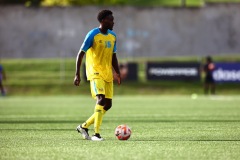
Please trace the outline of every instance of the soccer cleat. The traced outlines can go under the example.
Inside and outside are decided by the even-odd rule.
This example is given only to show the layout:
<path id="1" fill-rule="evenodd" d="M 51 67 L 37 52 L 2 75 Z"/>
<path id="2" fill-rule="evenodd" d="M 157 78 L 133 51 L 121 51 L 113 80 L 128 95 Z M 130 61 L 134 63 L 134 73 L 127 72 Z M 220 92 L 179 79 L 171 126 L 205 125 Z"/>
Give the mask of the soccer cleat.
<path id="1" fill-rule="evenodd" d="M 96 134 L 92 136 L 91 139 L 93 141 L 103 141 L 104 139 L 99 135 L 101 134 Z"/>
<path id="2" fill-rule="evenodd" d="M 90 140 L 91 140 L 91 137 L 89 137 L 88 130 L 87 128 L 82 128 L 80 124 L 78 127 L 77 125 L 76 131 L 82 135 L 83 139 Z"/>

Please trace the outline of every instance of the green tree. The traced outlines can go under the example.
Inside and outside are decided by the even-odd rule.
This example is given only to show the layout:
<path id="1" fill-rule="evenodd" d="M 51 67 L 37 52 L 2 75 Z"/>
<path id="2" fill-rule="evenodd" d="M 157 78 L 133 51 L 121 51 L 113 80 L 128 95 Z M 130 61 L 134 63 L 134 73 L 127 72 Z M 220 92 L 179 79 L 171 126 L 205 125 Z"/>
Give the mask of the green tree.
<path id="1" fill-rule="evenodd" d="M 0 5 L 18 5 L 33 6 L 40 6 L 42 1 L 44 0 L 0 0 Z"/>

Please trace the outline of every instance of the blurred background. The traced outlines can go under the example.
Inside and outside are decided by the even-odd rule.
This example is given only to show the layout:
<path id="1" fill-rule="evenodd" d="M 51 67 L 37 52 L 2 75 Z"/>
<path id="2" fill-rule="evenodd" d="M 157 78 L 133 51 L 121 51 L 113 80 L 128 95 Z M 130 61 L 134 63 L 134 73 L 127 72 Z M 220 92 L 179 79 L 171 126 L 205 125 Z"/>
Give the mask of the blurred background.
<path id="1" fill-rule="evenodd" d="M 211 56 L 216 66 L 213 75 L 216 82 L 216 95 L 240 94 L 240 0 L 135 0 L 129 1 L 123 0 L 19 0 L 0 0 L 0 63 L 6 75 L 2 82 L 7 95 L 29 95 L 74 94 L 89 95 L 89 83 L 83 80 L 81 88 L 73 86 L 73 80 L 75 73 L 75 58 L 88 31 L 99 26 L 97 19 L 98 12 L 103 9 L 112 9 L 115 19 L 114 30 L 117 34 L 118 57 L 123 78 L 123 83 L 121 87 L 115 87 L 116 95 L 131 94 L 188 94 L 193 95 L 204 94 L 203 83 L 205 74 L 203 70 L 206 56 Z M 83 68 L 82 66 L 82 77 L 86 77 Z"/>

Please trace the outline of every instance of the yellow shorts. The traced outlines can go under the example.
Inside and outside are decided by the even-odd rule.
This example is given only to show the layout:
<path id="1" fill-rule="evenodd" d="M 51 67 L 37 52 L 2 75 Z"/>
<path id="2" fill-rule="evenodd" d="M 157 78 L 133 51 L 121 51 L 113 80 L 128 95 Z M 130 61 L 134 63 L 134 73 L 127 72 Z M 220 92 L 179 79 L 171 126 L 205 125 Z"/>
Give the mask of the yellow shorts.
<path id="1" fill-rule="evenodd" d="M 92 97 L 95 98 L 96 98 L 96 95 L 101 94 L 105 95 L 105 98 L 112 99 L 113 95 L 113 82 L 107 82 L 101 79 L 94 79 L 90 81 L 90 85 Z"/>

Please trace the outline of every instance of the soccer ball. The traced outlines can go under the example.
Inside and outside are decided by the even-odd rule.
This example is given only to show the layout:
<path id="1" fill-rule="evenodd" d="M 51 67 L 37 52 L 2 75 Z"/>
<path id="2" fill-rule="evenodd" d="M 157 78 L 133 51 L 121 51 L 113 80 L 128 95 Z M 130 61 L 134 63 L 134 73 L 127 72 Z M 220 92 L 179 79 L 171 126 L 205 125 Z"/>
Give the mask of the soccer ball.
<path id="1" fill-rule="evenodd" d="M 119 125 L 115 130 L 115 135 L 118 140 L 128 140 L 130 138 L 132 130 L 131 132 L 131 130 L 127 125 L 123 124 L 124 125 Z"/>

